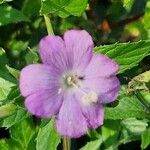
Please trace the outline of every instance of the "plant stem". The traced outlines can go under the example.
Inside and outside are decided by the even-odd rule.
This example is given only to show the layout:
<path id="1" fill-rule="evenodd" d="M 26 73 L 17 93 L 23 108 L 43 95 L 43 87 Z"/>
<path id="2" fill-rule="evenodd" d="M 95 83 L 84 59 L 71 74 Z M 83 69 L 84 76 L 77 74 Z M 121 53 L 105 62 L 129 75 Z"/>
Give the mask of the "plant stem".
<path id="1" fill-rule="evenodd" d="M 63 150 L 70 150 L 70 139 L 66 137 L 63 137 Z"/>
<path id="2" fill-rule="evenodd" d="M 49 36 L 50 35 L 54 35 L 54 34 L 51 22 L 50 17 L 49 19 L 48 15 L 44 15 L 44 18 L 47 30 Z"/>

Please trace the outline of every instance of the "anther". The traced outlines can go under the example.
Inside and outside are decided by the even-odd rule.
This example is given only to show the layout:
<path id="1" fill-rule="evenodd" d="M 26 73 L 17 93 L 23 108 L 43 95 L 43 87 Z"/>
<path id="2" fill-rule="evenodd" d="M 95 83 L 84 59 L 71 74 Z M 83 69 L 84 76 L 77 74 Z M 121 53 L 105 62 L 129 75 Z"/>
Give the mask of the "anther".
<path id="1" fill-rule="evenodd" d="M 94 92 L 92 91 L 88 93 L 83 96 L 81 100 L 82 101 L 84 105 L 88 105 L 92 103 L 96 103 L 98 100 L 98 95 Z"/>

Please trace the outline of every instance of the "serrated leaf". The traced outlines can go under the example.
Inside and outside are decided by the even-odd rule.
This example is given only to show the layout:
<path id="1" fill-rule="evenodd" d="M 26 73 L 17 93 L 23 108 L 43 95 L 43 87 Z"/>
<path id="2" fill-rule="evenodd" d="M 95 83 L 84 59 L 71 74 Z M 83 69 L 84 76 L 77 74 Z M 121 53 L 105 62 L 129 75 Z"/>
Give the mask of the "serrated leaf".
<path id="1" fill-rule="evenodd" d="M 60 137 L 57 132 L 54 125 L 54 119 L 51 119 L 46 125 L 40 128 L 37 136 L 37 142 L 36 149 L 39 150 L 57 150 L 57 147 L 60 142 Z"/>
<path id="2" fill-rule="evenodd" d="M 120 65 L 120 68 L 119 73 L 122 73 L 129 69 L 130 69 L 138 65 L 139 62 L 145 57 L 149 55 L 150 55 L 150 41 L 148 40 L 130 43 L 116 43 L 116 44 L 100 46 L 95 48 L 95 50 L 97 53 L 101 53 L 104 54 L 113 59 Z"/>
<path id="3" fill-rule="evenodd" d="M 98 139 L 93 141 L 88 142 L 85 146 L 80 149 L 81 150 L 99 150 L 100 146 L 102 143 L 102 139 Z"/>
<path id="4" fill-rule="evenodd" d="M 36 129 L 31 118 L 28 118 L 16 124 L 10 128 L 10 134 L 12 139 L 20 143 L 20 144 L 22 148 L 23 149 L 27 149 L 28 145 L 30 142 L 30 141 L 34 135 L 36 130 Z"/>
<path id="5" fill-rule="evenodd" d="M 0 125 L 1 127 L 5 127 L 8 128 L 21 121 L 28 117 L 30 115 L 23 109 L 21 108 L 17 110 L 15 114 L 14 112 L 14 114 L 10 116 L 5 118 L 5 119 L 0 121 Z"/>
<path id="6" fill-rule="evenodd" d="M 21 122 L 20 122 L 13 126 L 9 129 L 10 137 L 11 138 L 7 139 L 0 140 L 0 150 L 35 150 L 35 147 L 33 143 L 35 143 L 36 128 L 35 127 L 32 121 L 33 120 L 29 118 L 27 119 L 26 119 Z M 29 147 L 30 145 L 30 149 Z"/>
<path id="7" fill-rule="evenodd" d="M 8 97 L 7 96 L 11 90 L 11 89 L 15 84 L 6 80 L 4 80 L 4 79 L 0 77 L 0 101 L 4 100 Z"/>
<path id="8" fill-rule="evenodd" d="M 67 13 L 63 11 L 58 12 L 58 14 L 59 16 L 64 18 L 70 15 L 78 16 L 82 16 L 81 15 L 86 8 L 87 4 L 87 0 L 71 0 L 71 1 L 65 8 L 65 9 L 67 12 Z"/>
<path id="9" fill-rule="evenodd" d="M 15 23 L 23 21 L 29 21 L 27 17 L 21 12 L 19 10 L 15 9 L 10 6 L 4 5 L 0 5 L 0 26 L 6 25 L 11 23 Z"/>
<path id="10" fill-rule="evenodd" d="M 131 95 L 127 93 L 127 88 L 126 86 L 122 86 L 118 99 L 119 103 L 116 107 L 105 107 L 105 118 L 107 119 L 111 119 L 115 120 L 118 119 L 135 118 L 142 118 L 140 119 L 145 118 L 150 116 L 149 112 L 139 100 L 135 95 Z"/>
<path id="11" fill-rule="evenodd" d="M 7 96 L 11 90 L 12 87 L 16 85 L 15 84 L 16 80 L 11 76 L 9 72 L 5 66 L 7 63 L 7 58 L 5 53 L 3 49 L 1 47 L 0 49 L 0 101 L 4 100 L 8 97 Z"/>
<path id="12" fill-rule="evenodd" d="M 146 130 L 142 135 L 142 140 L 141 147 L 142 149 L 146 149 L 150 144 L 150 128 Z"/>
<path id="13" fill-rule="evenodd" d="M 87 5 L 87 0 L 43 0 L 42 3 L 41 12 L 40 10 L 41 14 L 46 14 L 53 13 L 62 17 L 66 17 L 70 15 L 79 16 L 82 14 L 85 9 Z"/>

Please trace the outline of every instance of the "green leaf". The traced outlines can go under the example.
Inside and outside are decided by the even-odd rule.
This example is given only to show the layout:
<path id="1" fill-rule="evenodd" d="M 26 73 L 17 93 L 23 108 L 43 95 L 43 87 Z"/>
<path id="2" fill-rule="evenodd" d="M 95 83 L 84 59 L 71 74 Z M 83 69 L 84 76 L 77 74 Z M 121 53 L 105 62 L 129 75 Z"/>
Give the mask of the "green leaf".
<path id="1" fill-rule="evenodd" d="M 100 146 L 102 143 L 102 139 L 98 139 L 93 141 L 88 142 L 85 146 L 80 149 L 81 150 L 99 150 Z"/>
<path id="2" fill-rule="evenodd" d="M 146 29 L 150 29 L 150 21 L 149 23 L 150 15 L 150 1 L 148 1 L 147 4 L 145 14 L 143 20 L 144 26 Z"/>
<path id="3" fill-rule="evenodd" d="M 21 108 L 17 110 L 15 114 L 14 112 L 14 114 L 10 116 L 5 118 L 5 119 L 0 121 L 0 125 L 1 127 L 5 127 L 8 128 L 21 121 L 28 117 L 30 115 L 22 108 Z"/>
<path id="4" fill-rule="evenodd" d="M 7 96 L 11 90 L 13 86 L 15 86 L 16 79 L 15 81 L 14 79 L 10 74 L 6 67 L 7 62 L 8 64 L 7 60 L 8 61 L 5 53 L 3 49 L 1 47 L 0 50 L 0 101 L 4 100 L 8 97 Z"/>
<path id="5" fill-rule="evenodd" d="M 70 15 L 79 16 L 81 15 L 86 8 L 87 4 L 87 0 L 43 0 L 42 3 L 41 12 L 40 10 L 41 14 L 46 14 L 53 13 L 62 17 L 66 17 Z"/>
<path id="6" fill-rule="evenodd" d="M 29 17 L 38 16 L 39 14 L 40 7 L 41 3 L 41 0 L 36 0 L 32 1 L 30 0 L 25 0 L 23 4 L 22 11 L 25 15 Z"/>
<path id="7" fill-rule="evenodd" d="M 150 92 L 146 91 L 140 91 L 140 93 L 144 99 L 143 99 L 150 107 Z"/>
<path id="8" fill-rule="evenodd" d="M 6 117 L 11 115 L 16 112 L 17 108 L 17 106 L 13 104 L 9 103 L 11 104 L 8 104 L 0 106 L 0 118 Z"/>
<path id="9" fill-rule="evenodd" d="M 5 25 L 12 23 L 17 23 L 23 21 L 29 21 L 27 17 L 21 12 L 19 10 L 15 9 L 10 6 L 4 5 L 0 5 L 0 26 Z"/>
<path id="10" fill-rule="evenodd" d="M 101 53 L 104 54 L 113 59 L 120 65 L 120 68 L 119 73 L 122 73 L 129 69 L 130 69 L 138 65 L 139 62 L 145 57 L 149 55 L 150 55 L 150 41 L 148 40 L 130 43 L 116 43 L 116 44 L 100 46 L 95 48 L 95 50 L 97 53 Z"/>
<path id="11" fill-rule="evenodd" d="M 12 73 L 12 77 L 13 76 L 17 79 L 19 79 L 19 74 L 20 74 L 19 70 L 18 70 L 7 65 L 6 66 L 6 67 L 10 73 L 11 75 Z"/>
<path id="12" fill-rule="evenodd" d="M 37 142 L 36 149 L 39 150 L 56 150 L 58 145 L 60 142 L 60 137 L 57 132 L 54 125 L 54 119 L 51 119 L 46 125 L 40 128 L 37 136 Z"/>
<path id="13" fill-rule="evenodd" d="M 142 140 L 141 147 L 142 149 L 146 149 L 150 144 L 150 128 L 146 130 L 142 135 Z"/>
<path id="14" fill-rule="evenodd" d="M 29 50 L 25 56 L 26 63 L 29 64 L 37 63 L 39 59 L 38 55 L 32 48 L 31 50 L 28 46 L 28 50 Z"/>
<path id="15" fill-rule="evenodd" d="M 113 121 L 115 120 L 105 120 L 104 124 L 101 128 L 101 133 L 103 141 L 105 148 L 106 149 L 110 146 L 117 142 L 119 136 L 120 126 L 120 122 L 117 120 Z"/>
<path id="16" fill-rule="evenodd" d="M 31 118 L 27 118 L 29 119 L 26 119 L 21 122 L 20 122 L 13 126 L 9 129 L 10 133 L 10 136 L 11 138 L 3 140 L 0 140 L 0 149 L 3 150 L 35 150 L 35 141 L 36 129 Z"/>
<path id="17" fill-rule="evenodd" d="M 0 0 L 0 4 L 4 4 L 3 3 L 14 1 L 12 0 Z"/>
<path id="18" fill-rule="evenodd" d="M 18 142 L 21 145 L 22 149 L 27 149 L 28 145 L 30 142 L 35 133 L 36 129 L 31 118 L 28 118 L 16 124 L 10 128 L 10 130 L 11 138 Z"/>
<path id="19" fill-rule="evenodd" d="M 148 118 L 150 114 L 149 113 L 149 112 L 145 107 L 139 100 L 135 95 L 131 95 L 127 93 L 127 88 L 126 86 L 122 86 L 118 99 L 119 103 L 116 107 L 105 107 L 105 118 L 108 119 L 114 119 L 112 120 L 118 119 L 135 118 L 146 118 L 146 117 Z"/>
<path id="20" fill-rule="evenodd" d="M 131 133 L 135 135 L 139 135 L 146 130 L 146 129 L 148 125 L 148 123 L 144 120 L 139 120 L 135 118 L 130 118 L 126 119 L 121 122 L 124 127 Z"/>
<path id="21" fill-rule="evenodd" d="M 15 84 L 6 80 L 4 80 L 4 79 L 0 77 L 0 101 L 4 100 L 8 97 L 7 96 L 11 90 L 11 89 Z"/>
<path id="22" fill-rule="evenodd" d="M 0 149 L 3 150 L 9 150 L 8 147 L 8 146 L 5 140 L 0 140 Z"/>
<path id="23" fill-rule="evenodd" d="M 123 5 L 129 12 L 135 0 L 123 0 Z"/>

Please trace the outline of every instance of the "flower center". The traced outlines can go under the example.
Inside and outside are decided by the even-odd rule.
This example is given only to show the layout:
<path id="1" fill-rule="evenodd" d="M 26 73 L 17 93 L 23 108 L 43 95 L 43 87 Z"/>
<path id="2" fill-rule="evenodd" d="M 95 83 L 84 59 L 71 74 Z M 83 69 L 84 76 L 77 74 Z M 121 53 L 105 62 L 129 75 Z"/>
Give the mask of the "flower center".
<path id="1" fill-rule="evenodd" d="M 80 92 L 84 93 L 83 94 L 83 97 L 81 97 L 81 102 L 85 105 L 89 105 L 93 103 L 96 103 L 98 101 L 98 97 L 97 93 L 93 91 L 89 91 L 87 92 L 85 91 L 81 88 L 82 80 L 84 80 L 84 77 L 81 77 L 74 74 L 75 75 L 64 75 L 62 79 L 63 79 L 63 85 L 62 83 L 64 91 L 66 89 L 72 88 L 76 88 L 80 90 Z M 62 91 L 61 87 L 58 92 L 59 95 Z"/>
<path id="2" fill-rule="evenodd" d="M 70 76 L 66 76 L 64 82 L 65 80 L 65 84 L 68 86 L 66 87 L 77 87 L 78 89 L 79 85 L 79 80 L 77 76 L 78 75 L 68 75 Z"/>

